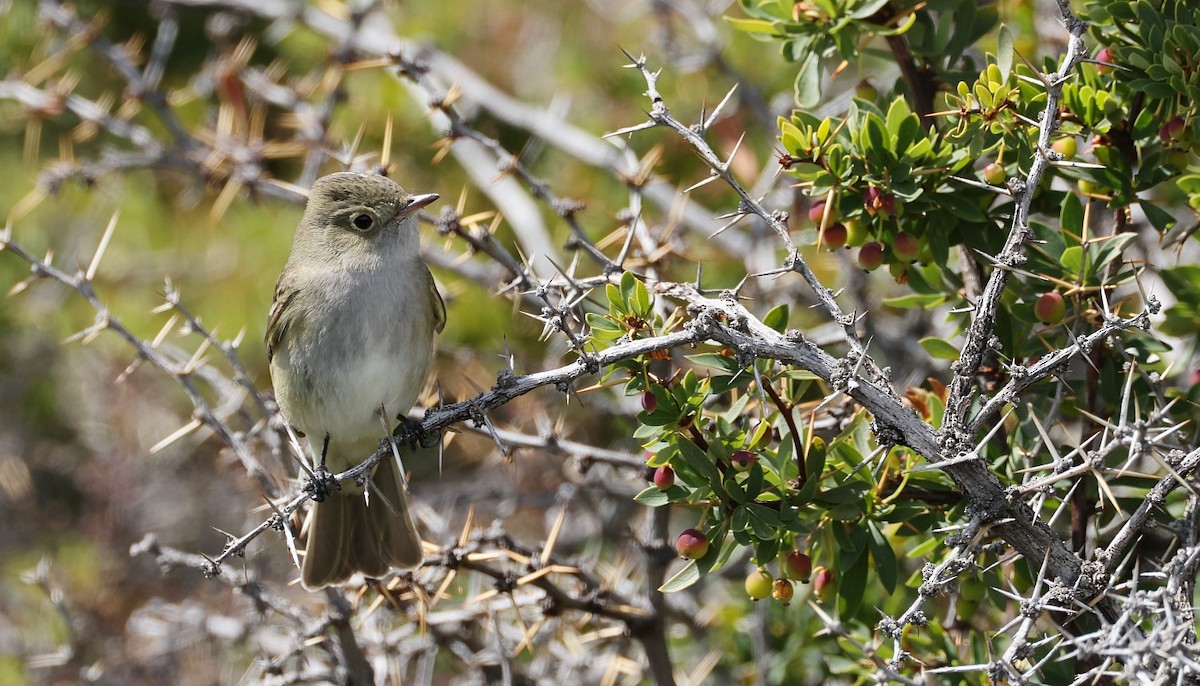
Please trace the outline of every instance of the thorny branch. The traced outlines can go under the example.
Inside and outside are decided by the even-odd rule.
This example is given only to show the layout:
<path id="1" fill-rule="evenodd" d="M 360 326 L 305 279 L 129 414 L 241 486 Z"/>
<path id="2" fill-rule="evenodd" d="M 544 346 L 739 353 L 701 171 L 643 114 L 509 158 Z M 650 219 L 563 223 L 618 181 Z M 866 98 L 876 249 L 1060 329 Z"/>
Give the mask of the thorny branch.
<path id="1" fill-rule="evenodd" d="M 1056 72 L 1041 75 L 1047 98 L 1039 124 L 1035 155 L 1023 186 L 1017 196 L 1010 231 L 1003 247 L 996 257 L 998 263 L 993 270 L 981 295 L 974 306 L 974 318 L 965 339 L 959 360 L 952 366 L 954 376 L 950 383 L 944 432 L 952 435 L 964 426 L 969 409 L 969 393 L 992 336 L 997 312 L 1013 268 L 1019 267 L 1025 262 L 1024 247 L 1033 237 L 1029 224 L 1029 213 L 1033 198 L 1046 170 L 1054 160 L 1061 158 L 1051 147 L 1051 138 L 1058 126 L 1059 106 L 1063 84 L 1070 79 L 1075 68 L 1088 54 L 1082 37 L 1088 26 L 1071 13 L 1064 2 L 1061 6 L 1070 36 L 1065 54 Z"/>
<path id="2" fill-rule="evenodd" d="M 786 213 L 769 211 L 761 205 L 760 199 L 752 197 L 730 172 L 730 166 L 737 153 L 736 147 L 723 162 L 705 139 L 705 134 L 733 95 L 731 90 L 726 96 L 703 121 L 694 126 L 685 125 L 673 116 L 657 89 L 657 80 L 660 72 L 650 70 L 643 56 L 635 57 L 626 53 L 633 62 L 630 66 L 639 70 L 647 83 L 646 95 L 652 101 L 649 122 L 624 128 L 606 135 L 613 137 L 661 126 L 670 128 L 687 141 L 710 169 L 710 177 L 694 185 L 692 189 L 718 179 L 735 191 L 741 200 L 737 209 L 724 218 L 733 218 L 718 232 L 723 232 L 752 214 L 765 222 L 778 237 L 788 253 L 784 271 L 794 271 L 800 275 L 816 296 L 822 306 L 841 328 L 846 341 L 853 353 L 863 360 L 875 378 L 882 379 L 883 375 L 873 359 L 868 355 L 855 327 L 856 321 L 854 314 L 843 313 L 832 291 L 822 283 L 801 255 L 788 230 Z"/>
<path id="3" fill-rule="evenodd" d="M 233 449 L 249 475 L 257 481 L 264 492 L 275 496 L 279 490 L 254 456 L 244 437 L 230 430 L 223 418 L 214 411 L 196 383 L 199 356 L 181 363 L 167 357 L 155 345 L 143 341 L 113 316 L 94 290 L 91 273 L 80 270 L 70 275 L 51 264 L 50 259 L 40 260 L 11 241 L 11 225 L 0 231 L 0 251 L 12 252 L 31 266 L 32 276 L 14 291 L 23 290 L 33 279 L 50 278 L 66 285 L 78 292 L 96 311 L 94 324 L 71 338 L 87 341 L 107 330 L 114 332 L 136 350 L 139 358 L 147 361 L 178 382 L 194 406 L 194 420 L 184 428 L 188 433 L 203 425 L 216 433 L 226 445 Z M 92 263 L 97 265 L 102 252 L 98 251 Z"/>

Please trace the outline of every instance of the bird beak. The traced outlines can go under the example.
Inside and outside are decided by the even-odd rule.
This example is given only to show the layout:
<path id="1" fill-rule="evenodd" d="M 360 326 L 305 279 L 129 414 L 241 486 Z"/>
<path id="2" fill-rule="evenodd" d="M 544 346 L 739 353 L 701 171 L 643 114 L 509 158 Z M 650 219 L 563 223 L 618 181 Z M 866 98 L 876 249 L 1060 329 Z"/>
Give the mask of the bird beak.
<path id="1" fill-rule="evenodd" d="M 415 195 L 409 197 L 407 203 L 397 211 L 395 219 L 399 220 L 414 214 L 422 208 L 438 200 L 441 195 L 434 193 L 429 194 Z"/>

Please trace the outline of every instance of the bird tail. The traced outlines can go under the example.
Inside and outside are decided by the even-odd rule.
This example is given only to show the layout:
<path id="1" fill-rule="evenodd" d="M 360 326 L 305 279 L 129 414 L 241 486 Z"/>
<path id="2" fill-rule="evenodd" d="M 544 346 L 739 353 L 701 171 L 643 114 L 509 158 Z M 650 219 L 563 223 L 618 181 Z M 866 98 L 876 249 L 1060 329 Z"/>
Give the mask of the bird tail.
<path id="1" fill-rule="evenodd" d="M 305 588 L 312 590 L 346 581 L 358 571 L 369 577 L 382 577 L 392 568 L 410 569 L 419 566 L 423 559 L 422 545 L 410 513 L 407 498 L 395 459 L 386 457 L 380 460 L 372 477 L 369 501 L 360 493 L 335 492 L 311 508 L 307 525 L 308 539 L 300 577 Z"/>

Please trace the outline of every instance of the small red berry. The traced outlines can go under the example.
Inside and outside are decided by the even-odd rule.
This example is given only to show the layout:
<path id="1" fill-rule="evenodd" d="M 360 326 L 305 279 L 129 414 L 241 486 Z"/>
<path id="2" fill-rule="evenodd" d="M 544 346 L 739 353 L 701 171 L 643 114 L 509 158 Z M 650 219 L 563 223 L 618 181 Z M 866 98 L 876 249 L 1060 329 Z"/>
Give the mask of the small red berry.
<path id="1" fill-rule="evenodd" d="M 824 566 L 818 566 L 813 571 L 813 590 L 820 601 L 826 602 L 832 598 L 835 591 L 834 575 L 831 569 Z"/>
<path id="2" fill-rule="evenodd" d="M 1062 295 L 1056 291 L 1051 291 L 1041 295 L 1036 302 L 1034 306 L 1034 311 L 1039 320 L 1048 325 L 1056 324 L 1062 321 L 1065 315 L 1066 309 L 1066 304 Z"/>
<path id="3" fill-rule="evenodd" d="M 811 206 L 808 212 L 808 216 L 810 221 L 817 226 L 821 225 L 826 209 L 827 202 L 822 201 L 818 201 Z M 839 215 L 835 204 L 829 207 L 829 215 L 828 224 L 833 224 L 838 220 Z"/>
<path id="4" fill-rule="evenodd" d="M 668 465 L 661 465 L 655 471 L 652 478 L 654 485 L 661 490 L 665 491 L 671 488 L 674 484 L 675 478 L 675 474 L 672 468 Z"/>
<path id="5" fill-rule="evenodd" d="M 737 450 L 732 453 L 730 457 L 730 461 L 732 465 L 737 471 L 742 472 L 748 471 L 757 460 L 757 456 L 752 452 L 745 450 Z"/>
<path id="6" fill-rule="evenodd" d="M 1107 65 L 1116 63 L 1113 60 L 1113 55 L 1109 48 L 1103 48 L 1096 54 L 1094 59 L 1098 62 L 1108 63 L 1106 64 L 1097 64 L 1097 69 L 1102 73 L 1106 73 L 1112 71 L 1112 67 Z"/>
<path id="7" fill-rule="evenodd" d="M 870 216 L 880 215 L 886 219 L 894 215 L 896 210 L 896 198 L 891 194 L 886 192 L 875 186 L 869 186 L 864 194 L 864 209 Z"/>
<path id="8" fill-rule="evenodd" d="M 877 242 L 870 242 L 860 247 L 857 259 L 858 265 L 866 271 L 872 271 L 880 266 L 883 261 L 883 248 L 881 244 Z"/>
<path id="9" fill-rule="evenodd" d="M 812 571 L 812 565 L 810 557 L 806 554 L 798 551 L 792 551 L 784 558 L 784 569 L 785 573 L 789 578 L 797 580 L 803 583 L 809 583 Z"/>
<path id="10" fill-rule="evenodd" d="M 846 244 L 848 236 L 848 231 L 846 226 L 840 223 L 836 223 L 826 227 L 823 237 L 824 246 L 830 250 L 835 250 L 841 248 Z"/>
<path id="11" fill-rule="evenodd" d="M 653 412 L 657 406 L 657 399 L 654 393 L 648 390 L 643 393 L 641 397 L 641 404 L 645 412 Z"/>
<path id="12" fill-rule="evenodd" d="M 1178 147 L 1184 135 L 1185 123 L 1184 119 L 1179 116 L 1175 117 L 1163 124 L 1159 131 L 1160 139 L 1163 145 L 1167 147 Z"/>
<path id="13" fill-rule="evenodd" d="M 920 250 L 920 244 L 918 239 L 913 235 L 907 232 L 900 232 L 893 238 L 892 245 L 892 250 L 897 260 L 908 263 L 916 260 Z"/>
<path id="14" fill-rule="evenodd" d="M 709 544 L 708 540 L 705 534 L 697 529 L 690 528 L 683 531 L 676 540 L 676 548 L 681 557 L 691 560 L 702 558 L 708 552 Z"/>

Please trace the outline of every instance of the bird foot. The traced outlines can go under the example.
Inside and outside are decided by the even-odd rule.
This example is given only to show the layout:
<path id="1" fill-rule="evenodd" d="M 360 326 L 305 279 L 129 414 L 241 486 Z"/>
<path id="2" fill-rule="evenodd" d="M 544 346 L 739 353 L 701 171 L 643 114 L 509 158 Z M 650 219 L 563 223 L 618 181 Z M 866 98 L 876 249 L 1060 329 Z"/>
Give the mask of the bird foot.
<path id="1" fill-rule="evenodd" d="M 428 449 L 437 446 L 441 441 L 440 432 L 430 434 L 425 431 L 421 422 L 411 419 L 404 415 L 397 416 L 400 423 L 392 434 L 398 444 L 408 445 L 411 449 L 415 450 L 419 447 Z"/>
<path id="2" fill-rule="evenodd" d="M 327 469 L 323 464 L 319 464 L 312 472 L 310 477 L 303 486 L 303 490 L 310 495 L 311 499 L 316 502 L 321 502 L 328 496 L 334 492 L 340 490 L 341 486 L 340 482 L 334 478 L 334 474 Z"/>

